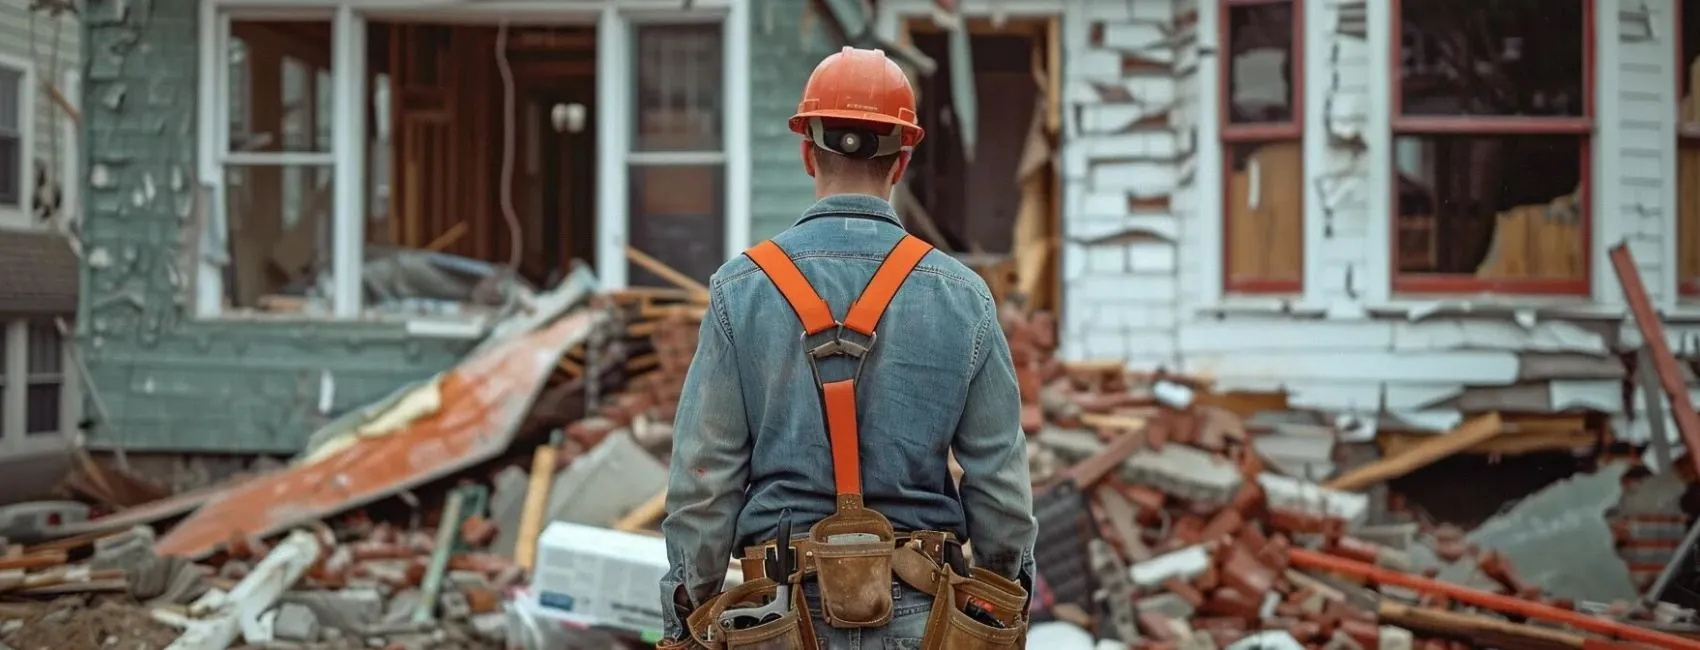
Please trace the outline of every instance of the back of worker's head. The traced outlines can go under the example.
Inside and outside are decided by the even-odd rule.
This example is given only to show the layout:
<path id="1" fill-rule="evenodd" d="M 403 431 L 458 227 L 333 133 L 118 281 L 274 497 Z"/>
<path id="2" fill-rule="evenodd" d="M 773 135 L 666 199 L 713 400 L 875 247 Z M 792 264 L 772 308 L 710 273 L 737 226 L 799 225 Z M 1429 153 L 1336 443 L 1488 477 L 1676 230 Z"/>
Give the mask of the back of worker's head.
<path id="1" fill-rule="evenodd" d="M 797 113 L 790 119 L 790 129 L 804 137 L 801 150 L 805 170 L 816 180 L 817 195 L 848 194 L 872 194 L 886 199 L 906 168 L 911 150 L 925 134 L 917 123 L 914 92 L 904 71 L 880 51 L 847 47 L 821 61 L 807 83 Z"/>

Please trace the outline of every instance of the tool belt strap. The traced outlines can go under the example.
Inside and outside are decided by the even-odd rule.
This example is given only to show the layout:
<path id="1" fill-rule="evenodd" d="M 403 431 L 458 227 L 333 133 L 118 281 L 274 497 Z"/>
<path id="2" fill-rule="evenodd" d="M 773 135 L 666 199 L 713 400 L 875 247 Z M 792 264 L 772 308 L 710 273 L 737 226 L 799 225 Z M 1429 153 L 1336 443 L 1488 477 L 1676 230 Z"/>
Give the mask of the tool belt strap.
<path id="1" fill-rule="evenodd" d="M 944 565 L 943 556 L 939 553 L 937 542 L 929 550 L 927 542 L 918 537 L 912 537 L 905 543 L 901 543 L 892 554 L 892 573 L 907 585 L 925 593 L 932 594 L 937 587 L 937 575 Z M 740 563 L 746 581 L 772 579 L 776 577 L 766 575 L 765 556 L 774 544 L 747 547 Z M 799 584 L 814 573 L 813 563 L 805 560 L 797 565 L 801 568 L 788 579 L 793 584 Z M 790 546 L 806 558 L 808 542 L 804 540 L 796 540 Z M 945 536 L 949 533 L 938 533 Z"/>
<path id="2" fill-rule="evenodd" d="M 839 505 L 860 509 L 862 493 L 855 386 L 868 353 L 877 341 L 876 328 L 890 302 L 918 264 L 933 249 L 929 244 L 911 235 L 905 235 L 892 249 L 841 322 L 834 319 L 830 307 L 818 294 L 787 253 L 772 240 L 765 241 L 744 252 L 769 278 L 799 318 L 805 338 L 832 331 L 832 341 L 804 350 L 819 392 L 832 455 L 834 481 Z M 819 371 L 819 360 L 840 355 L 853 359 L 856 364 L 854 373 L 847 379 L 823 381 Z M 845 329 L 864 338 L 865 343 L 846 338 Z"/>

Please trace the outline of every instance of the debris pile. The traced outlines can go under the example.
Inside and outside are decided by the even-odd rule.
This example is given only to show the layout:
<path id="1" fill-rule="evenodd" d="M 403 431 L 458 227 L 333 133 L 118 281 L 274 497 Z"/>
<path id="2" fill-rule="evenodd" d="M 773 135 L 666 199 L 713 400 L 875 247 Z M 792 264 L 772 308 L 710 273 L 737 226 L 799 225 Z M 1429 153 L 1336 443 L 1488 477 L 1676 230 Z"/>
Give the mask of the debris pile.
<path id="1" fill-rule="evenodd" d="M 1253 396 L 1211 395 L 1207 380 L 1169 375 L 1130 373 L 1116 364 L 1066 364 L 1050 359 L 1054 322 L 1008 309 L 1003 319 L 1025 397 L 1024 428 L 1029 434 L 1040 534 L 1041 609 L 1051 618 L 1139 648 L 1299 648 L 1644 647 L 1700 649 L 1700 642 L 1659 630 L 1693 627 L 1693 612 L 1667 603 L 1579 602 L 1574 583 L 1600 573 L 1561 556 L 1575 569 L 1545 567 L 1537 577 L 1523 574 L 1517 564 L 1518 541 L 1494 536 L 1495 520 L 1468 534 L 1454 525 L 1421 525 L 1356 491 L 1413 470 L 1426 455 L 1382 459 L 1319 483 L 1307 479 L 1313 464 L 1330 462 L 1334 433 L 1319 421 L 1271 426 L 1249 416 L 1263 408 Z M 1620 467 L 1551 487 L 1519 504 L 1514 512 L 1559 502 L 1598 526 L 1564 529 L 1628 586 L 1628 570 L 1615 556 L 1604 514 L 1617 500 L 1617 490 L 1594 490 L 1608 497 L 1595 513 L 1579 508 L 1575 499 L 1542 499 L 1545 494 L 1617 483 L 1624 473 Z M 1498 416 L 1489 414 L 1427 444 L 1431 447 L 1468 445 L 1483 430 L 1499 431 Z M 1267 453 L 1295 445 L 1262 445 L 1260 438 L 1316 438 L 1325 454 L 1307 463 L 1301 454 Z M 1093 535 L 1069 535 L 1082 520 L 1094 529 Z M 1073 579 L 1071 565 L 1081 564 L 1090 580 Z M 1524 530 L 1523 539 L 1555 532 Z"/>
<path id="2" fill-rule="evenodd" d="M 706 288 L 635 256 L 633 260 L 680 287 L 597 293 L 585 272 L 538 296 L 529 311 L 505 321 L 459 366 L 327 425 L 288 467 L 63 526 L 41 544 L 8 546 L 0 565 L 0 644 L 30 650 L 55 630 L 70 635 L 54 648 L 223 648 L 235 642 L 316 647 L 471 648 L 521 646 L 510 601 L 538 570 L 538 533 L 551 520 L 650 534 L 663 512 L 673 420 L 707 304 Z M 1018 375 L 1040 529 L 1034 639 L 1108 640 L 1152 649 L 1574 647 L 1700 648 L 1692 611 L 1641 595 L 1619 553 L 1625 544 L 1681 529 L 1666 475 L 1634 485 L 1617 464 L 1555 484 L 1472 530 L 1427 522 L 1387 501 L 1383 483 L 1473 445 L 1503 427 L 1494 413 L 1381 458 L 1353 462 L 1328 414 L 1292 413 L 1281 395 L 1216 393 L 1206 378 L 1128 371 L 1120 362 L 1064 362 L 1057 359 L 1055 318 L 1007 306 L 1000 313 Z"/>

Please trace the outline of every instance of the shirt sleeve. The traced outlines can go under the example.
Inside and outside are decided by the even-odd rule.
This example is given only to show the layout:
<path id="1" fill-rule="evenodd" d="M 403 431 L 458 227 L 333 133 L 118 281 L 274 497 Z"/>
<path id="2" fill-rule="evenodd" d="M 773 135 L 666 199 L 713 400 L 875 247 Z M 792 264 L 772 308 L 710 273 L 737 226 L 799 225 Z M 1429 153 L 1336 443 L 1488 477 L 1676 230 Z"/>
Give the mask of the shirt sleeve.
<path id="1" fill-rule="evenodd" d="M 1020 424 L 1020 397 L 1008 342 L 998 325 L 994 309 L 979 325 L 977 334 L 986 350 L 970 380 L 965 409 L 954 436 L 952 448 L 963 473 L 959 489 L 966 516 L 970 542 L 976 565 L 1030 585 L 1034 574 L 1033 548 L 1038 527 L 1032 509 L 1032 492 L 1026 449 L 1026 439 Z"/>
<path id="2" fill-rule="evenodd" d="M 737 518 L 745 503 L 745 488 L 749 474 L 751 439 L 733 341 L 720 314 L 716 292 L 700 329 L 698 347 L 688 370 L 676 416 L 666 503 L 668 513 L 662 525 L 670 568 L 660 584 L 665 638 L 683 638 L 687 633 L 682 617 L 722 590 L 731 556 Z"/>

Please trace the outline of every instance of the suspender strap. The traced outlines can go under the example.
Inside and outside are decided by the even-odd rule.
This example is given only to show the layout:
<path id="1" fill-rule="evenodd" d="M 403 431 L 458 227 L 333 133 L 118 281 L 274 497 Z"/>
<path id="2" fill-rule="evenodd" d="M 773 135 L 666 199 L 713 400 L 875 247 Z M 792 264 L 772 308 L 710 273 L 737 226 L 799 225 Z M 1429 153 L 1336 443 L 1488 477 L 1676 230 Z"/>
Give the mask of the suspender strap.
<path id="1" fill-rule="evenodd" d="M 861 496 L 859 440 L 857 421 L 855 384 L 866 356 L 877 340 L 875 330 L 890 302 L 914 269 L 933 247 L 914 236 L 906 235 L 888 254 L 842 323 L 833 319 L 830 307 L 816 292 L 785 252 L 771 240 L 762 242 L 745 253 L 770 279 L 798 316 L 806 337 L 833 329 L 833 339 L 827 343 L 807 349 L 806 353 L 823 402 L 823 413 L 831 448 L 836 493 L 842 496 Z M 820 378 L 818 364 L 820 360 L 835 355 L 849 356 L 857 362 L 856 370 L 850 378 L 827 382 Z M 868 338 L 865 344 L 847 340 L 844 333 L 846 329 Z"/>
<path id="2" fill-rule="evenodd" d="M 814 335 L 837 326 L 828 304 L 820 297 L 792 261 L 787 253 L 771 240 L 766 240 L 744 252 L 769 278 L 778 289 L 800 319 L 805 335 Z"/>

